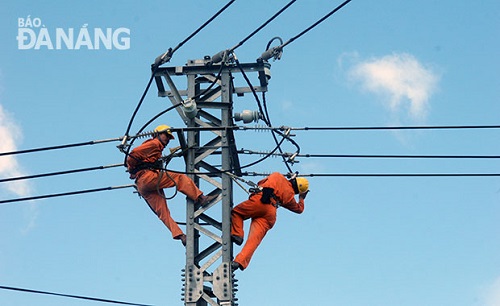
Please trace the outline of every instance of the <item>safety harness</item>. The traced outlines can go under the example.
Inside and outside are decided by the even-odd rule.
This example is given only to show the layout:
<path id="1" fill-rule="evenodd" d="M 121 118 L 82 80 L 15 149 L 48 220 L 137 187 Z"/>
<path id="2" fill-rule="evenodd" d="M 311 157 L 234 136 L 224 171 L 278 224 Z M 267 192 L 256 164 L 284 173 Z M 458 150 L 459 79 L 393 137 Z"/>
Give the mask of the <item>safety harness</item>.
<path id="1" fill-rule="evenodd" d="M 263 204 L 270 204 L 277 208 L 281 205 L 281 202 L 280 202 L 278 197 L 274 194 L 274 189 L 266 187 L 257 186 L 249 189 L 251 196 L 257 194 L 262 193 L 261 199 L 260 199 Z M 275 199 L 275 203 L 272 202 L 271 199 Z"/>
<path id="2" fill-rule="evenodd" d="M 133 169 L 129 170 L 129 173 L 133 175 L 142 170 L 159 170 L 163 169 L 163 163 L 160 159 L 154 162 L 146 162 L 140 161 Z"/>

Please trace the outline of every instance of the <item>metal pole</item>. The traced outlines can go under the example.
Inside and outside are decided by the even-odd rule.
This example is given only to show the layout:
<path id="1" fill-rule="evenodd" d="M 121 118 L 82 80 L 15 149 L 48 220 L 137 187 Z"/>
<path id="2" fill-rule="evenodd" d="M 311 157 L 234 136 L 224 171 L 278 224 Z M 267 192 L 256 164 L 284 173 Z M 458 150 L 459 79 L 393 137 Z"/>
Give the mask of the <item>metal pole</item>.
<path id="1" fill-rule="evenodd" d="M 215 201 L 206 207 L 200 207 L 191 200 L 187 200 L 186 221 L 187 244 L 186 249 L 186 264 L 182 274 L 184 285 L 184 306 L 236 306 L 234 275 L 231 270 L 231 262 L 233 258 L 233 249 L 230 236 L 231 224 L 231 211 L 233 204 L 233 183 L 231 177 L 224 171 L 229 171 L 233 174 L 240 175 L 238 154 L 236 148 L 233 129 L 222 128 L 234 126 L 233 117 L 233 96 L 236 92 L 240 96 L 253 90 L 248 87 L 233 87 L 233 74 L 241 72 L 230 64 L 212 65 L 207 62 L 208 58 L 200 60 L 189 60 L 186 66 L 159 68 L 155 75 L 159 97 L 169 97 L 173 105 L 183 96 L 194 100 L 199 109 L 195 118 L 190 119 L 179 112 L 187 127 L 201 127 L 209 129 L 187 129 L 187 140 L 180 133 L 179 142 L 184 149 L 188 148 L 185 158 L 187 171 L 198 186 L 206 193 L 218 195 Z M 267 91 L 267 81 L 266 74 L 271 66 L 267 63 L 258 62 L 251 64 L 241 64 L 243 70 L 250 73 L 258 72 L 259 86 L 252 86 L 255 91 Z M 170 76 L 187 76 L 187 90 L 177 90 Z M 205 93 L 201 86 L 216 81 L 210 92 Z M 213 77 L 220 72 L 220 80 Z"/>

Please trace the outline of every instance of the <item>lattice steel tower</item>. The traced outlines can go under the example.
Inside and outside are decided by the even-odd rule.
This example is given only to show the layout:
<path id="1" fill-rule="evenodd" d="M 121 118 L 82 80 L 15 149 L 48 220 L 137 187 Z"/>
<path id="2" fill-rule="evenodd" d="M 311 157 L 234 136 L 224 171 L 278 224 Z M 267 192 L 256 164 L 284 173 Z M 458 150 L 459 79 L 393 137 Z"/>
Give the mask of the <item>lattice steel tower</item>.
<path id="1" fill-rule="evenodd" d="M 254 63 L 240 64 L 232 58 L 225 57 L 222 63 L 213 63 L 210 57 L 198 60 L 189 60 L 185 66 L 169 67 L 160 67 L 155 72 L 155 79 L 158 89 L 159 96 L 169 98 L 173 105 L 183 103 L 177 110 L 187 126 L 185 133 L 179 133 L 179 141 L 185 153 L 186 170 L 197 184 L 204 183 L 202 190 L 208 191 L 212 188 L 209 194 L 219 196 L 207 207 L 200 207 L 191 200 L 187 200 L 186 227 L 187 242 L 186 249 L 186 265 L 182 273 L 184 283 L 183 292 L 183 299 L 186 306 L 224 305 L 229 306 L 237 305 L 235 294 L 237 285 L 231 270 L 231 264 L 233 257 L 233 248 L 230 235 L 230 216 L 233 205 L 233 184 L 232 175 L 241 176 L 240 164 L 234 138 L 233 101 L 234 94 L 239 96 L 253 91 L 248 84 L 240 87 L 235 86 L 236 74 L 242 79 L 242 74 L 252 73 L 254 78 L 256 72 L 259 86 L 252 86 L 255 92 L 267 92 L 267 82 L 270 76 L 268 62 L 259 60 Z M 187 76 L 187 88 L 178 91 L 172 77 Z"/>

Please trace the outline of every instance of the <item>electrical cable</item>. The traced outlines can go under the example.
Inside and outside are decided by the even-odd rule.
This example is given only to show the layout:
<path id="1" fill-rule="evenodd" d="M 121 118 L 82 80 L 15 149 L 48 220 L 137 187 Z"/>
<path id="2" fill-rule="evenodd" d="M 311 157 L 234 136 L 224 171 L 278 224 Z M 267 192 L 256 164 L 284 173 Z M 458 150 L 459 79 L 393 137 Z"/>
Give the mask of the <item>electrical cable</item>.
<path id="1" fill-rule="evenodd" d="M 353 0 L 346 0 L 341 4 L 327 14 L 316 22 L 301 32 L 297 35 L 291 38 L 286 42 L 279 47 L 283 48 L 294 41 L 302 36 L 322 22 L 328 18 L 339 10 Z"/>
<path id="2" fill-rule="evenodd" d="M 217 175 L 223 173 L 230 173 L 236 169 L 219 170 L 216 172 L 189 172 L 185 171 L 171 170 L 167 169 L 165 170 L 175 173 L 186 174 L 201 175 L 199 174 L 209 175 L 213 175 L 211 174 Z M 273 150 L 268 153 L 263 157 L 249 164 L 239 167 L 239 169 L 242 169 L 247 168 L 259 163 L 268 158 L 275 152 L 276 152 L 282 143 L 284 142 L 285 138 L 282 138 L 282 139 Z"/>
<path id="3" fill-rule="evenodd" d="M 155 120 L 161 116 L 162 115 L 173 109 L 183 104 L 177 103 L 159 113 L 151 119 L 145 124 L 140 128 L 136 135 L 128 145 L 127 148 L 122 151 L 125 155 L 124 157 L 123 166 L 127 167 L 127 157 L 130 156 L 130 150 L 136 138 L 142 137 L 141 135 L 144 129 Z"/>
<path id="4" fill-rule="evenodd" d="M 388 126 L 384 127 L 378 126 L 371 126 L 349 127 L 310 127 L 296 128 L 292 128 L 292 130 L 408 130 L 431 129 L 496 129 L 500 128 L 500 125 L 451 125 L 449 126 Z"/>
<path id="5" fill-rule="evenodd" d="M 193 97 L 191 99 L 197 100 L 198 99 L 202 96 L 206 94 L 210 91 L 220 78 L 221 77 L 224 65 L 220 65 L 220 68 L 217 75 L 215 77 L 214 81 L 211 82 L 211 83 L 204 91 Z"/>
<path id="6" fill-rule="evenodd" d="M 125 138 L 125 141 L 128 138 L 131 127 L 136 116 L 143 102 L 148 91 L 155 76 L 156 70 L 157 72 L 158 67 L 156 67 L 153 71 L 145 89 L 133 113 L 126 130 L 124 138 Z"/>
<path id="7" fill-rule="evenodd" d="M 144 306 L 151 306 L 153 305 L 134 303 L 126 302 L 99 298 L 76 295 L 64 294 L 45 291 L 36 290 L 21 288 L 5 286 L 0 286 L 0 289 L 30 293 L 58 296 L 77 299 L 81 299 L 101 302 L 119 304 L 123 305 Z"/>
<path id="8" fill-rule="evenodd" d="M 130 185 L 113 186 L 101 188 L 82 190 L 70 192 L 51 194 L 42 195 L 29 197 L 20 198 L 4 200 L 0 200 L 0 204 L 4 204 L 8 203 L 24 201 L 33 200 L 56 197 L 72 195 L 73 195 L 96 192 L 113 190 L 134 187 L 135 189 L 135 184 L 128 184 Z"/>
<path id="9" fill-rule="evenodd" d="M 363 154 L 297 154 L 296 157 L 317 158 L 382 158 L 421 159 L 496 159 L 500 158 L 500 155 L 385 155 Z M 249 150 L 239 150 L 238 153 L 244 154 L 255 155 L 253 154 L 262 155 L 267 154 L 267 152 L 260 152 Z M 291 153 L 285 153 L 281 154 L 276 153 L 272 154 L 277 156 L 282 155 L 288 157 L 292 155 Z"/>
<path id="10" fill-rule="evenodd" d="M 283 12 L 291 6 L 297 0 L 292 0 L 282 8 L 269 19 L 260 26 L 245 38 L 236 45 L 229 49 L 228 52 L 232 52 L 242 45 L 253 36 L 266 26 Z"/>
<path id="11" fill-rule="evenodd" d="M 292 0 L 282 8 L 270 18 L 260 26 L 241 41 L 231 48 L 226 50 L 221 51 L 212 57 L 212 61 L 213 63 L 217 63 L 221 61 L 229 54 L 233 53 L 234 49 L 235 50 L 242 45 L 262 29 L 292 5 L 297 0 Z"/>
<path id="12" fill-rule="evenodd" d="M 291 38 L 287 41 L 278 46 L 271 49 L 266 50 L 261 56 L 260 59 L 265 60 L 267 60 L 272 57 L 278 57 L 284 47 L 291 43 L 302 36 L 335 13 L 347 4 L 353 0 L 348 0 L 346 1 L 345 1 L 327 14 L 316 22 L 301 32 L 297 35 Z"/>
<path id="13" fill-rule="evenodd" d="M 2 179 L 0 179 L 0 183 L 19 180 L 23 180 L 36 178 L 52 176 L 67 174 L 90 171 L 106 169 L 116 167 L 122 166 L 122 164 L 111 164 L 113 165 L 99 166 L 91 167 L 62 171 L 47 173 L 32 175 L 18 177 L 14 177 Z"/>
<path id="14" fill-rule="evenodd" d="M 500 176 L 500 173 L 339 173 L 337 174 L 302 174 L 299 176 L 318 177 L 496 177 Z"/>
<path id="15" fill-rule="evenodd" d="M 271 124 L 268 112 L 266 107 L 264 112 L 264 110 L 259 99 L 254 87 L 241 66 L 238 60 L 236 58 L 236 63 L 248 85 L 251 90 L 259 108 L 259 110 L 264 117 L 263 120 L 268 126 L 271 126 Z M 272 131 L 272 135 L 275 142 L 280 153 L 284 153 L 280 145 L 278 145 L 278 141 L 276 135 L 274 135 L 278 132 L 275 130 L 270 130 Z M 292 170 L 291 168 L 288 164 L 285 158 L 283 156 L 283 161 L 285 165 L 291 174 Z M 297 147 L 298 151 L 299 152 L 300 152 L 300 148 L 296 142 L 291 142 Z M 288 137 L 287 137 L 288 141 L 293 141 Z M 283 133 L 281 136 L 284 137 Z M 263 96 L 264 98 L 264 93 Z"/>
<path id="16" fill-rule="evenodd" d="M 283 160 L 288 169 L 291 174 L 293 172 L 292 171 L 288 164 L 290 160 L 293 164 L 293 158 L 300 153 L 300 147 L 297 142 L 295 142 L 292 138 L 288 137 L 288 140 L 294 144 L 297 149 L 298 150 L 294 153 L 295 154 L 290 156 L 289 160 L 287 161 L 283 155 L 283 159 Z M 264 91 L 262 95 L 263 97 L 263 102 L 265 113 L 265 117 L 266 115 L 271 126 L 272 125 L 270 119 L 267 107 L 267 102 L 265 93 Z M 276 133 L 282 136 L 283 136 L 281 132 L 278 130 L 272 130 L 273 137 L 276 142 L 276 137 L 275 135 Z M 281 153 L 284 154 L 283 153 L 280 147 L 280 153 Z"/>
<path id="17" fill-rule="evenodd" d="M 223 7 L 216 13 L 204 23 L 201 26 L 185 39 L 174 48 L 170 48 L 162 55 L 158 57 L 155 61 L 154 65 L 157 67 L 166 62 L 168 62 L 175 51 L 176 51 L 188 41 L 197 34 L 206 26 L 210 23 L 216 18 L 232 4 L 236 1 L 235 0 L 231 0 Z"/>
<path id="18" fill-rule="evenodd" d="M 210 18 L 206 22 L 180 43 L 173 49 L 170 49 L 161 56 L 155 60 L 155 62 L 152 66 L 152 71 L 151 76 L 143 93 L 133 113 L 126 130 L 124 138 L 128 138 L 129 134 L 132 124 L 142 104 L 154 78 L 159 66 L 165 62 L 169 61 L 174 52 L 177 50 L 189 40 L 193 37 L 218 16 L 228 7 L 236 0 L 231 0 L 220 10 Z M 168 56 L 168 59 L 165 58 Z"/>
<path id="19" fill-rule="evenodd" d="M 313 173 L 311 174 L 301 174 L 297 176 L 304 177 L 499 177 L 500 173 Z M 242 176 L 262 176 L 264 177 L 269 175 L 269 173 L 244 172 Z"/>
<path id="20" fill-rule="evenodd" d="M 367 158 L 374 159 L 378 158 L 385 159 L 499 159 L 500 155 L 391 155 L 369 154 L 307 154 L 296 154 L 295 157 L 302 158 L 300 157 L 311 158 Z M 45 177 L 69 174 L 83 172 L 107 169 L 122 166 L 122 164 L 110 164 L 112 165 L 90 167 L 54 172 L 25 176 L 0 179 L 0 183 L 20 180 L 24 180 Z M 292 153 L 276 153 L 262 152 L 244 149 L 238 151 L 239 154 L 258 155 L 278 156 L 289 157 L 293 155 Z"/>
<path id="21" fill-rule="evenodd" d="M 20 154 L 37 152 L 51 150 L 67 148 L 74 147 L 91 145 L 109 142 L 121 141 L 124 138 L 121 137 L 117 138 L 91 141 L 61 145 L 46 147 L 45 147 L 30 149 L 16 151 L 6 152 L 2 152 L 1 151 L 0 156 L 15 155 Z"/>
<path id="22" fill-rule="evenodd" d="M 295 131 L 312 131 L 335 130 L 418 130 L 465 129 L 499 129 L 500 125 L 450 125 L 448 126 L 445 125 L 441 126 L 369 126 L 336 127 L 289 127 L 290 130 Z M 124 137 L 119 137 L 117 138 L 107 139 L 90 141 L 78 143 L 73 143 L 62 145 L 53 146 L 6 152 L 0 152 L 0 157 L 4 156 L 13 155 L 59 149 L 91 145 L 109 142 L 122 141 Z M 201 131 L 206 130 L 222 130 L 231 129 L 244 131 L 249 130 L 283 130 L 283 127 L 259 127 L 237 126 L 228 126 L 226 127 L 197 127 L 171 128 L 172 131 L 180 131 L 180 132 L 197 130 Z M 155 116 L 152 120 L 148 121 L 149 124 L 161 115 L 174 108 L 180 106 L 180 104 L 176 104 Z M 147 125 L 146 124 L 136 136 L 128 136 L 128 138 L 134 139 L 146 136 L 147 135 L 140 135 Z"/>

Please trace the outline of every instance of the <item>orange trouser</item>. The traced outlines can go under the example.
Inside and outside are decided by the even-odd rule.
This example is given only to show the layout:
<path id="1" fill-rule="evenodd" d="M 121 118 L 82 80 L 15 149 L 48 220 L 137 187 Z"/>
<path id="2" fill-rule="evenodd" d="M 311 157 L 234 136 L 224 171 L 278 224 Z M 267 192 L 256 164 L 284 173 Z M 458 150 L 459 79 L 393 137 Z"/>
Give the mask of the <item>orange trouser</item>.
<path id="1" fill-rule="evenodd" d="M 177 190 L 195 202 L 202 193 L 194 183 L 187 175 L 183 174 L 168 172 L 167 173 L 158 171 L 147 170 L 143 172 L 136 181 L 139 192 L 159 218 L 167 227 L 171 232 L 174 238 L 183 234 L 183 232 L 172 218 L 164 195 L 163 188 L 167 188 L 176 186 Z"/>
<path id="2" fill-rule="evenodd" d="M 247 200 L 234 207 L 232 211 L 232 223 L 231 234 L 240 237 L 244 237 L 243 221 L 252 218 L 247 240 L 239 254 L 235 257 L 234 261 L 240 264 L 243 269 L 246 269 L 254 253 L 266 234 L 274 225 L 276 221 L 276 207 L 270 204 L 264 204 L 260 201 L 261 195 L 253 195 Z"/>

